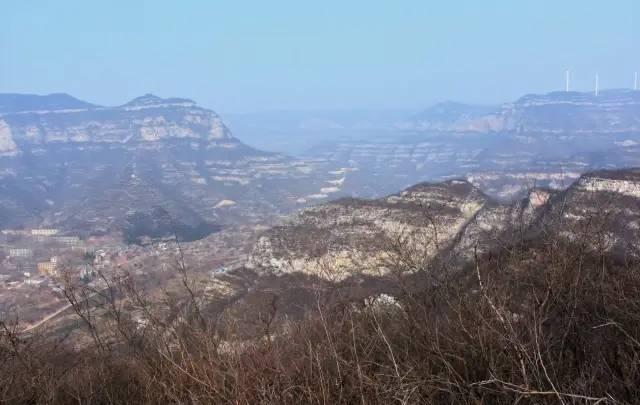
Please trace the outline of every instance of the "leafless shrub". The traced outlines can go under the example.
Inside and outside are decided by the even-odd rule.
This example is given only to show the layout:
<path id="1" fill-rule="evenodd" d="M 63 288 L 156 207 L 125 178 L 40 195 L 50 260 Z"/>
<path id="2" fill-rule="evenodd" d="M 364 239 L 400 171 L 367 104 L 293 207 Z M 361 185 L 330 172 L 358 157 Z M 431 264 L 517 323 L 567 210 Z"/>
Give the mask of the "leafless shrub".
<path id="1" fill-rule="evenodd" d="M 180 256 L 176 266 L 182 293 L 152 299 L 137 287 L 133 277 L 105 278 L 106 288 L 92 291 L 68 284 L 64 292 L 92 344 L 70 345 L 64 340 L 35 335 L 27 337 L 7 324 L 0 325 L 0 402 L 57 404 L 192 403 L 276 404 L 391 403 L 530 404 L 549 403 L 574 404 L 636 403 L 640 378 L 640 268 L 633 258 L 614 255 L 600 242 L 608 224 L 595 216 L 570 225 L 561 221 L 563 213 L 551 213 L 544 228 L 524 231 L 518 228 L 511 244 L 478 251 L 472 262 L 464 264 L 430 262 L 412 256 L 415 248 L 404 246 L 401 239 L 393 241 L 392 275 L 394 300 L 367 300 L 344 294 L 333 300 L 327 297 L 336 290 L 318 288 L 303 317 L 290 320 L 279 291 L 256 291 L 215 316 L 207 313 L 202 296 Z M 573 238 L 564 237 L 562 231 L 572 231 Z"/>

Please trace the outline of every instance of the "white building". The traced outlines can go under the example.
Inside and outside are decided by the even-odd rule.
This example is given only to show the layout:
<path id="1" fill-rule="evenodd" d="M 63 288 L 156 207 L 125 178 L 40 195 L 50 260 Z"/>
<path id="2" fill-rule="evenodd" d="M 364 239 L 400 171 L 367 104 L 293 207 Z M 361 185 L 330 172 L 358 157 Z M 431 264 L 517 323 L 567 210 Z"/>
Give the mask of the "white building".
<path id="1" fill-rule="evenodd" d="M 30 249 L 22 248 L 17 248 L 15 249 L 9 249 L 9 256 L 12 257 L 32 257 L 34 252 Z"/>
<path id="2" fill-rule="evenodd" d="M 60 231 L 57 229 L 41 228 L 43 229 L 32 229 L 30 233 L 34 236 L 51 236 L 55 235 Z"/>

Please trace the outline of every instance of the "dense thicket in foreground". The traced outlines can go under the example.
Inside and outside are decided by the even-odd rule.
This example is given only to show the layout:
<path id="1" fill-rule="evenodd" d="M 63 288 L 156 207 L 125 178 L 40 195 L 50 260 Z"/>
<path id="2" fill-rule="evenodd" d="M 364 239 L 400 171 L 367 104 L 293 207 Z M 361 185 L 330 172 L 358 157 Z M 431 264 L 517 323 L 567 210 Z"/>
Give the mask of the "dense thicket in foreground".
<path id="1" fill-rule="evenodd" d="M 79 291 L 68 292 L 91 342 L 78 348 L 38 337 L 22 338 L 7 327 L 0 339 L 0 403 L 64 404 L 189 403 L 279 404 L 392 403 L 526 404 L 531 403 L 640 403 L 640 266 L 625 257 L 598 253 L 591 244 L 544 235 L 487 253 L 463 268 L 452 269 L 437 261 L 427 268 L 414 268 L 409 260 L 399 260 L 393 272 L 395 300 L 383 295 L 362 302 L 339 288 L 314 290 L 316 300 L 301 318 L 288 318 L 276 294 L 266 295 L 256 305 L 210 317 L 188 282 L 184 282 L 188 299 L 177 304 L 168 299 L 161 308 L 129 286 L 121 287 L 126 300 L 108 300 L 97 317 L 77 299 Z M 238 327 L 240 317 L 253 328 Z M 130 308 L 136 308 L 137 320 L 132 317 Z"/>

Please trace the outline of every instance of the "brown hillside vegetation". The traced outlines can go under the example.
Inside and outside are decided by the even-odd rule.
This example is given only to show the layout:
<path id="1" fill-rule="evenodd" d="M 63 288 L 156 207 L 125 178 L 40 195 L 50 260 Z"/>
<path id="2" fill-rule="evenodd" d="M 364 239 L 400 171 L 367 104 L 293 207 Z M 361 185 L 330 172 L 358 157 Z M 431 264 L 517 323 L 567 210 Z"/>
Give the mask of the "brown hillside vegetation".
<path id="1" fill-rule="evenodd" d="M 82 299 L 87 292 L 69 285 L 66 292 L 84 333 L 70 337 L 25 336 L 7 322 L 0 336 L 0 403 L 19 404 L 161 404 L 259 404 L 393 404 L 514 404 L 593 404 L 638 403 L 640 382 L 640 266 L 633 254 L 596 248 L 602 224 L 591 220 L 570 231 L 575 237 L 563 237 L 564 225 L 556 223 L 524 232 L 513 232 L 512 243 L 478 253 L 472 262 L 452 268 L 452 262 L 439 258 L 417 269 L 409 253 L 398 246 L 396 264 L 382 286 L 359 279 L 330 284 L 302 277 L 277 285 L 278 276 L 270 275 L 271 288 L 252 288 L 244 295 L 216 306 L 204 299 L 181 266 L 176 269 L 182 276 L 184 294 L 151 299 L 130 283 L 116 285 L 92 304 Z"/>

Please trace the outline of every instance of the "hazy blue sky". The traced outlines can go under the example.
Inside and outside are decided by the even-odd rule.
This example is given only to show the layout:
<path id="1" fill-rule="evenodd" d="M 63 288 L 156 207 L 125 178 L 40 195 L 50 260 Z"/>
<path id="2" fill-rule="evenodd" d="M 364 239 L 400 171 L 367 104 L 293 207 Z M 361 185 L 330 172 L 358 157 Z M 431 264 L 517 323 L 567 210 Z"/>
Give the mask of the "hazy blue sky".
<path id="1" fill-rule="evenodd" d="M 165 1 L 110 0 L 106 1 L 68 0 L 42 1 L 3 0 L 0 28 L 0 92 L 22 92 L 37 93 L 66 92 L 95 103 L 114 105 L 144 93 L 192 98 L 223 113 L 274 109 L 357 108 L 421 108 L 442 99 L 478 102 L 494 102 L 512 99 L 526 92 L 544 92 L 562 88 L 564 68 L 571 67 L 575 89 L 591 89 L 595 72 L 599 71 L 602 87 L 631 87 L 635 69 L 640 71 L 640 11 L 639 0 L 471 0 L 351 1 L 347 0 Z"/>

